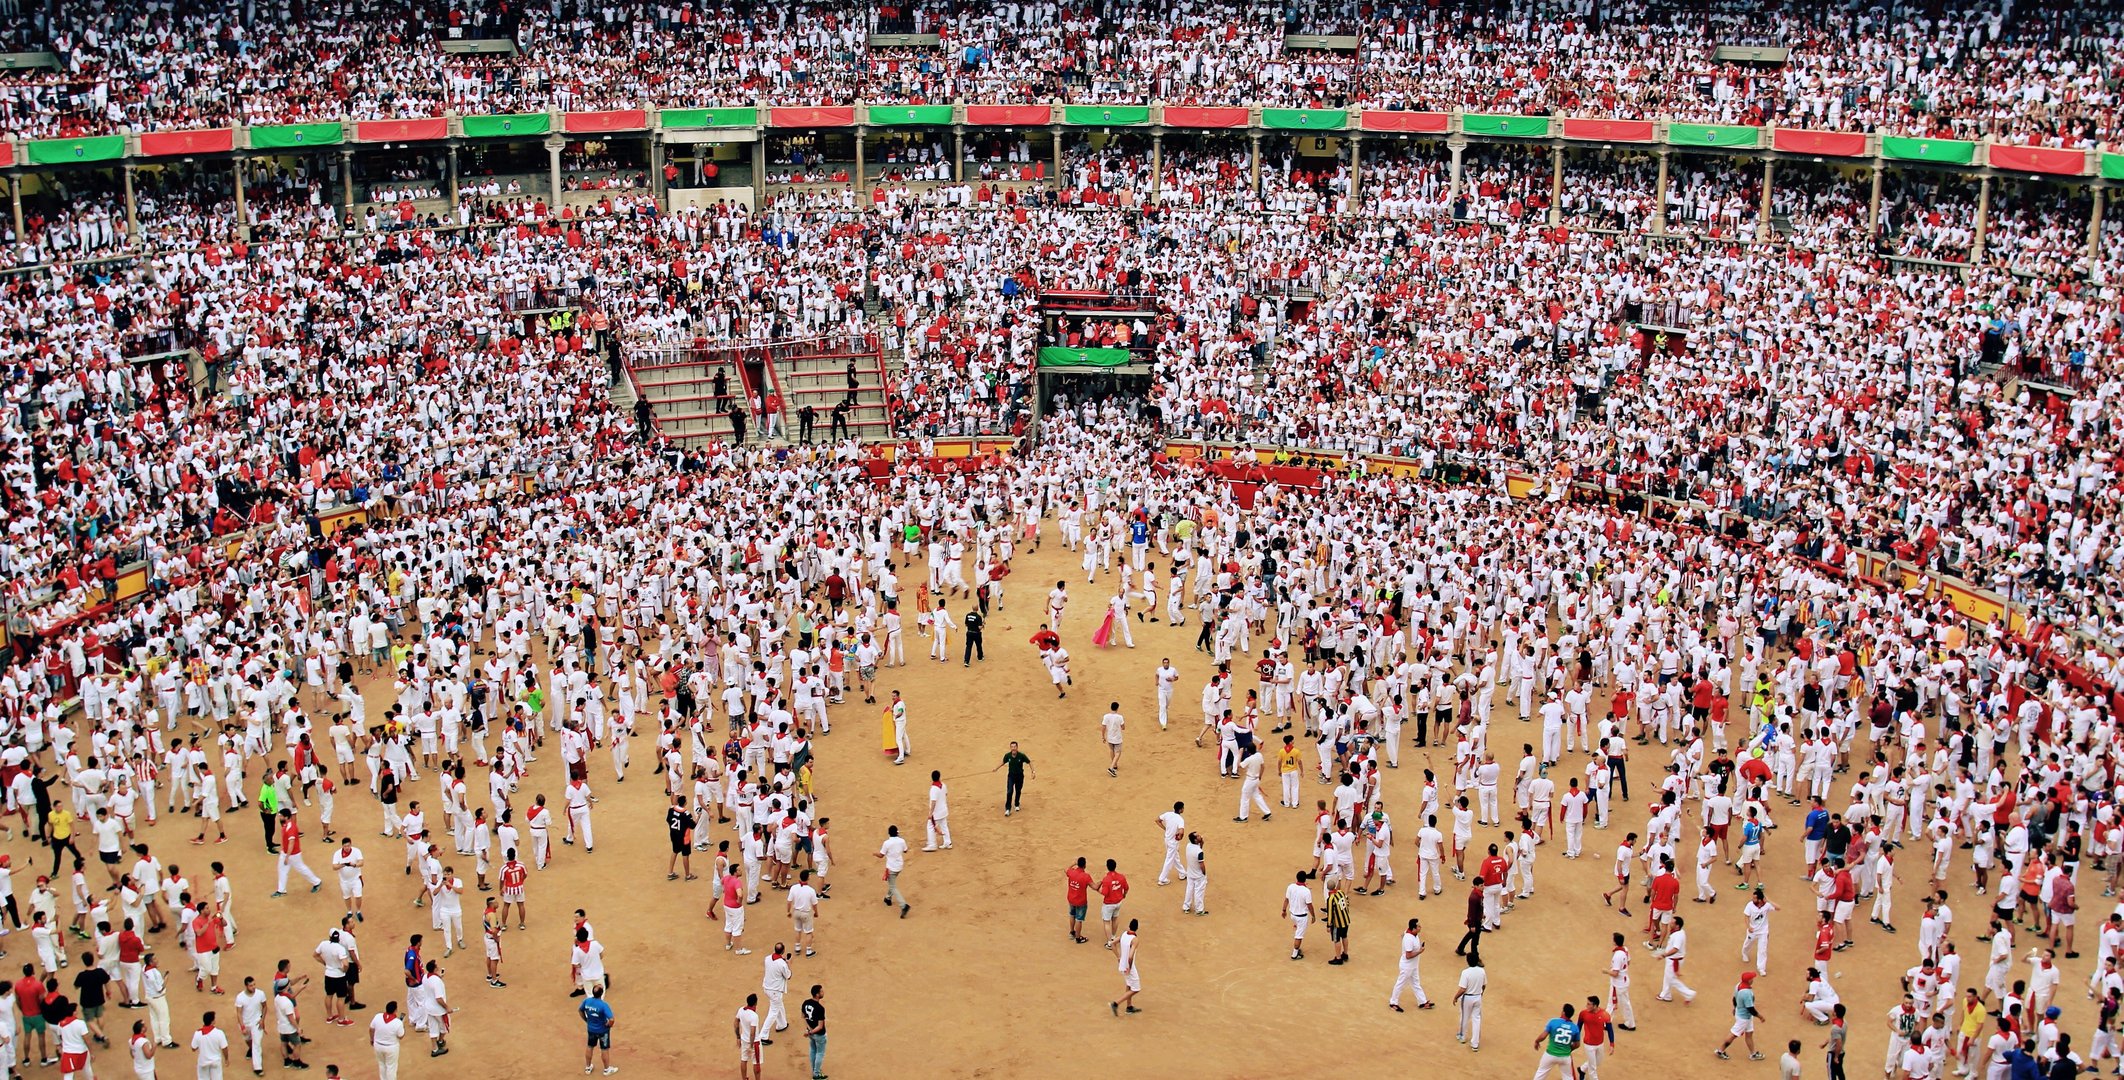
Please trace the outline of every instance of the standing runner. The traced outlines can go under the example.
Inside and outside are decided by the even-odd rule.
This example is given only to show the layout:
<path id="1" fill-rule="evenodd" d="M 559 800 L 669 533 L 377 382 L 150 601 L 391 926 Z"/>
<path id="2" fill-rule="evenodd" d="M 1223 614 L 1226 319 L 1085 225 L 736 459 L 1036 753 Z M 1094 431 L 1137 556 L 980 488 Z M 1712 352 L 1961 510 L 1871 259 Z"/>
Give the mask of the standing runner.
<path id="1" fill-rule="evenodd" d="M 1031 774 L 1031 759 L 1021 751 L 1017 742 L 1013 740 L 996 768 L 991 770 L 1007 769 L 1004 811 L 1006 817 L 1012 815 L 1021 804 L 1025 782 Z"/>
<path id="2" fill-rule="evenodd" d="M 1124 1007 L 1127 1013 L 1133 1014 L 1142 1011 L 1133 1005 L 1133 999 L 1142 988 L 1137 963 L 1138 920 L 1131 919 L 1126 930 L 1116 944 L 1117 966 L 1121 974 L 1124 991 L 1119 1000 L 1109 1004 L 1114 1016 L 1120 1016 Z"/>

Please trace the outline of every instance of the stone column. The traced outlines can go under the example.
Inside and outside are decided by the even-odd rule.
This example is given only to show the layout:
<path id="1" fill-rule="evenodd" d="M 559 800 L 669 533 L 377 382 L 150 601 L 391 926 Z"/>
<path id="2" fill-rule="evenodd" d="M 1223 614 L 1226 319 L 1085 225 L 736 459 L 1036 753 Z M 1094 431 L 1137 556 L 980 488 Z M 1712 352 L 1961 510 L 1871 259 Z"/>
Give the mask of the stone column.
<path id="1" fill-rule="evenodd" d="M 1772 224 L 1774 177 L 1774 159 L 1766 157 L 1763 163 L 1763 178 L 1759 213 L 1758 240 L 1766 242 L 1772 238 L 1774 230 Z"/>
<path id="2" fill-rule="evenodd" d="M 1151 175 L 1149 187 L 1149 198 L 1152 205 L 1157 205 L 1160 194 L 1162 179 L 1162 131 L 1153 132 L 1151 159 Z"/>
<path id="3" fill-rule="evenodd" d="M 126 166 L 121 171 L 125 176 L 125 242 L 132 245 L 140 241 L 140 200 L 134 196 L 134 173 L 141 166 Z M 2096 196 L 2096 200 L 2101 200 L 2101 196 Z M 2101 202 L 2096 202 L 2096 206 L 2101 206 Z"/>
<path id="4" fill-rule="evenodd" d="M 752 144 L 752 188 L 755 208 L 765 205 L 765 174 L 767 166 L 766 143 L 766 133 L 762 130 Z M 696 153 L 701 152 L 697 145 Z"/>
<path id="5" fill-rule="evenodd" d="M 447 148 L 447 192 L 454 214 L 456 205 L 460 199 L 460 163 L 458 147 L 453 144 Z"/>
<path id="6" fill-rule="evenodd" d="M 1564 162 L 1564 149 L 1559 145 L 1552 148 L 1550 199 L 1547 220 L 1552 227 L 1561 224 L 1561 212 L 1560 203 L 1563 186 Z"/>
<path id="7" fill-rule="evenodd" d="M 964 130 L 963 125 L 955 125 L 953 135 L 953 163 L 952 174 L 955 182 L 961 183 L 965 182 L 965 163 Z"/>
<path id="8" fill-rule="evenodd" d="M 1469 143 L 1463 136 L 1455 136 L 1447 140 L 1447 145 L 1450 152 L 1449 191 L 1448 204 L 1458 199 L 1462 191 L 1463 177 L 1463 154 Z"/>
<path id="9" fill-rule="evenodd" d="M 1992 178 L 1988 175 L 1980 178 L 1979 195 L 1975 214 L 1973 242 L 1969 261 L 1972 266 L 1981 265 L 1983 261 L 1988 223 L 1989 206 Z"/>
<path id="10" fill-rule="evenodd" d="M 1361 205 L 1361 155 L 1362 149 L 1361 134 L 1353 132 L 1350 136 L 1350 173 L 1348 198 L 1348 212 L 1354 214 L 1358 212 Z"/>
<path id="11" fill-rule="evenodd" d="M 1250 182 L 1252 190 L 1257 197 L 1261 192 L 1261 135 L 1257 132 L 1250 135 L 1251 150 L 1250 157 Z"/>
<path id="12" fill-rule="evenodd" d="M 649 178 L 651 195 L 661 207 L 666 196 L 666 184 L 664 172 L 666 150 L 660 132 L 652 131 L 649 137 Z"/>
<path id="13" fill-rule="evenodd" d="M 2090 264 L 2090 273 L 2098 273 L 2099 248 L 2105 205 L 2105 188 L 2098 184 L 2092 188 L 2092 203 L 2088 234 L 2088 260 Z"/>
<path id="14" fill-rule="evenodd" d="M 1652 236 L 1664 236 L 1666 229 L 1665 211 L 1667 204 L 1671 152 L 1663 148 L 1657 151 L 1658 168 L 1655 191 L 1655 210 L 1650 224 Z"/>
<path id="15" fill-rule="evenodd" d="M 235 186 L 234 203 L 238 226 L 238 233 L 241 238 L 248 239 L 250 230 L 246 204 L 244 159 L 239 155 L 233 159 L 233 171 Z M 18 223 L 20 208 L 18 179 L 16 187 L 17 200 L 16 205 Z"/>
<path id="16" fill-rule="evenodd" d="M 340 170 L 343 192 L 343 205 L 346 213 L 351 219 L 355 202 L 355 182 L 352 174 L 353 152 L 350 147 L 340 151 Z"/>
<path id="17" fill-rule="evenodd" d="M 1879 214 L 1882 197 L 1883 175 L 1881 167 L 1877 163 L 1871 168 L 1870 189 L 1867 223 L 1869 238 L 1879 235 Z"/>
<path id="18" fill-rule="evenodd" d="M 10 191 L 14 232 L 18 242 L 22 239 L 24 230 L 24 217 L 22 205 L 21 179 L 19 175 L 9 178 L 8 186 Z"/>
<path id="19" fill-rule="evenodd" d="M 1051 174 L 1058 191 L 1063 185 L 1063 136 L 1064 128 L 1060 125 L 1053 125 L 1051 129 L 1052 137 L 1052 155 Z"/>
<path id="20" fill-rule="evenodd" d="M 561 177 L 561 153 L 566 144 L 565 140 L 556 135 L 546 139 L 543 145 L 548 150 L 549 182 L 550 191 L 549 206 L 557 210 L 562 190 Z"/>
<path id="21" fill-rule="evenodd" d="M 866 127 L 858 125 L 854 132 L 855 144 L 854 148 L 855 174 L 853 180 L 855 191 L 859 197 L 868 193 L 865 158 L 865 143 Z"/>

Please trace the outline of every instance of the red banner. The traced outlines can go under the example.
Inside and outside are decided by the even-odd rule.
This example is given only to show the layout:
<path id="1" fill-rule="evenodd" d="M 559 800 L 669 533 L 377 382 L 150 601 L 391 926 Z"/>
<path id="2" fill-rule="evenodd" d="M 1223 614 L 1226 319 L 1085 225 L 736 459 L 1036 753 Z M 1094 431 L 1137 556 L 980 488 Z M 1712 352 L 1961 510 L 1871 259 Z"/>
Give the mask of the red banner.
<path id="1" fill-rule="evenodd" d="M 1774 130 L 1772 146 L 1778 152 L 1840 157 L 1860 157 L 1866 154 L 1867 136 L 1862 133 L 1836 132 L 1778 128 Z"/>
<path id="2" fill-rule="evenodd" d="M 1562 135 L 1567 139 L 1588 141 L 1651 142 L 1654 137 L 1654 122 L 1647 120 L 1631 120 L 1576 118 L 1563 118 L 1562 123 Z"/>
<path id="3" fill-rule="evenodd" d="M 1163 113 L 1164 124 L 1171 127 L 1224 129 L 1247 127 L 1250 118 L 1249 109 L 1242 107 L 1188 107 L 1166 106 Z"/>
<path id="4" fill-rule="evenodd" d="M 1364 110 L 1360 117 L 1361 130 L 1373 131 L 1443 134 L 1449 130 L 1449 114 L 1441 112 L 1419 112 L 1376 110 Z"/>
<path id="5" fill-rule="evenodd" d="M 15 164 L 15 155 L 14 144 L 10 142 L 0 141 L 0 168 L 10 167 Z"/>
<path id="6" fill-rule="evenodd" d="M 2018 171 L 2063 175 L 2081 175 L 2086 172 L 2087 154 L 2083 151 L 2052 148 L 1993 144 L 1989 151 L 1989 163 L 1994 167 Z"/>
<path id="7" fill-rule="evenodd" d="M 988 126 L 1042 126 L 1051 123 L 1052 109 L 1045 105 L 966 105 L 965 110 L 966 122 L 973 125 Z"/>
<path id="8" fill-rule="evenodd" d="M 448 137 L 448 121 L 442 117 L 361 121 L 355 126 L 355 137 L 357 142 L 409 142 L 441 140 Z"/>
<path id="9" fill-rule="evenodd" d="M 140 152 L 142 156 L 155 157 L 194 154 L 225 153 L 233 150 L 233 128 L 195 130 L 143 133 L 140 137 Z"/>
<path id="10" fill-rule="evenodd" d="M 562 114 L 563 131 L 572 134 L 584 134 L 637 131 L 646 130 L 649 125 L 647 110 L 636 109 L 593 112 L 570 112 Z"/>
<path id="11" fill-rule="evenodd" d="M 768 126 L 775 128 L 804 128 L 852 126 L 855 121 L 855 108 L 851 106 L 833 106 L 829 107 L 780 107 L 768 109 Z"/>

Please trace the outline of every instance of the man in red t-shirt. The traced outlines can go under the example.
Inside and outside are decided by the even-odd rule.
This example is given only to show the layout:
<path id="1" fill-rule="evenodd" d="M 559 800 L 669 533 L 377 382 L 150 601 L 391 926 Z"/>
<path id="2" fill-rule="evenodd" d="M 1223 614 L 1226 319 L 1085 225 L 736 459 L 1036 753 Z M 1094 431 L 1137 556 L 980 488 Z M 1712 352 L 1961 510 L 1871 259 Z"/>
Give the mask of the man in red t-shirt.
<path id="1" fill-rule="evenodd" d="M 118 937 L 118 958 L 120 962 L 121 978 L 118 983 L 124 1003 L 127 1007 L 137 1007 L 145 1003 L 141 997 L 141 983 L 145 947 L 132 919 L 126 918 Z"/>
<path id="2" fill-rule="evenodd" d="M 25 1045 L 34 1036 L 37 1050 L 35 1061 L 47 1061 L 51 1060 L 49 1035 L 42 1014 L 44 995 L 43 981 L 35 976 L 35 967 L 25 964 L 23 977 L 12 985 L 16 999 L 16 1010 L 23 1020 Z M 25 1061 L 29 1060 L 26 1056 L 17 1054 L 18 1060 Z"/>
<path id="3" fill-rule="evenodd" d="M 1676 903 L 1681 886 L 1670 857 L 1662 856 L 1659 870 L 1650 883 L 1650 909 L 1651 920 L 1647 931 L 1653 936 L 1655 948 L 1664 945 L 1674 919 Z"/>
<path id="4" fill-rule="evenodd" d="M 1069 911 L 1069 934 L 1075 943 L 1084 943 L 1088 940 L 1081 933 L 1082 923 L 1087 913 L 1089 888 L 1093 881 L 1087 870 L 1085 858 L 1079 856 L 1074 865 L 1065 870 L 1066 900 Z"/>
<path id="5" fill-rule="evenodd" d="M 1579 1014 L 1580 1044 L 1586 1055 L 1586 1061 L 1580 1075 L 1596 1076 L 1600 1063 L 1613 1046 L 1614 1031 L 1610 1015 L 1604 1007 L 1601 997 L 1595 995 L 1586 997 L 1586 1004 Z"/>
<path id="6" fill-rule="evenodd" d="M 291 810 L 283 809 L 280 813 L 280 849 L 278 861 L 278 884 L 271 897 L 284 896 L 290 871 L 295 870 L 309 883 L 314 894 L 321 886 L 321 880 L 306 864 L 301 856 L 301 834 L 298 821 Z"/>
<path id="7" fill-rule="evenodd" d="M 221 943 L 222 918 L 216 905 L 210 909 L 204 909 L 193 919 L 194 950 L 197 954 L 199 967 L 195 982 L 195 990 L 223 993 L 218 980 Z"/>
<path id="8" fill-rule="evenodd" d="M 1096 887 L 1102 898 L 1102 917 L 1107 935 L 1106 947 L 1110 949 L 1118 939 L 1116 928 L 1119 907 L 1129 891 L 1126 877 L 1118 872 L 1116 860 L 1108 859 L 1106 863 L 1106 875 L 1098 881 Z"/>

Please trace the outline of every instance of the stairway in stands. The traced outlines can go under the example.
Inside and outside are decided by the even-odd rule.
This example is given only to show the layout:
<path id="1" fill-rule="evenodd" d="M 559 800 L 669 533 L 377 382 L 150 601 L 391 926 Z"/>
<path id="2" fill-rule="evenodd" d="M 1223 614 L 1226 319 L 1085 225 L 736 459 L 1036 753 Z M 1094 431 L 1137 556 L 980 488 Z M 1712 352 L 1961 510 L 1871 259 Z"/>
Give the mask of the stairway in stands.
<path id="1" fill-rule="evenodd" d="M 714 396 L 713 379 L 717 366 L 724 367 L 731 404 L 740 404 L 746 398 L 738 366 L 684 362 L 637 367 L 627 372 L 623 381 L 631 383 L 631 393 L 615 392 L 615 399 L 638 396 L 650 403 L 652 419 L 661 433 L 675 442 L 730 441 L 734 429 L 727 410 L 719 408 Z M 748 436 L 757 438 L 757 423 L 748 418 Z M 633 404 L 629 400 L 627 416 L 632 417 Z"/>
<path id="2" fill-rule="evenodd" d="M 713 347 L 701 350 L 681 349 L 632 357 L 632 365 L 612 391 L 614 404 L 632 419 L 635 398 L 647 401 L 659 433 L 680 444 L 730 440 L 735 432 L 728 407 L 715 398 L 714 377 L 719 369 L 725 374 L 730 406 L 747 406 L 746 436 L 751 442 L 763 439 L 762 418 L 749 408 L 751 398 L 779 394 L 782 400 L 780 441 L 796 442 L 800 434 L 799 413 L 807 403 L 815 409 L 815 441 L 823 442 L 830 436 L 832 408 L 850 393 L 849 365 L 854 363 L 854 404 L 847 416 L 851 435 L 862 441 L 881 441 L 891 434 L 886 398 L 886 373 L 879 352 L 843 353 L 819 351 L 816 344 L 788 344 L 775 346 Z M 767 382 L 762 394 L 748 384 L 748 368 Z"/>
<path id="3" fill-rule="evenodd" d="M 854 363 L 854 403 L 847 416 L 851 436 L 861 441 L 878 441 L 890 436 L 882 362 L 877 354 L 839 355 L 812 354 L 785 357 L 774 360 L 774 372 L 784 400 L 784 424 L 789 438 L 793 440 L 800 434 L 799 413 L 806 404 L 815 409 L 815 440 L 823 441 L 830 435 L 832 408 L 851 393 L 849 365 Z"/>

